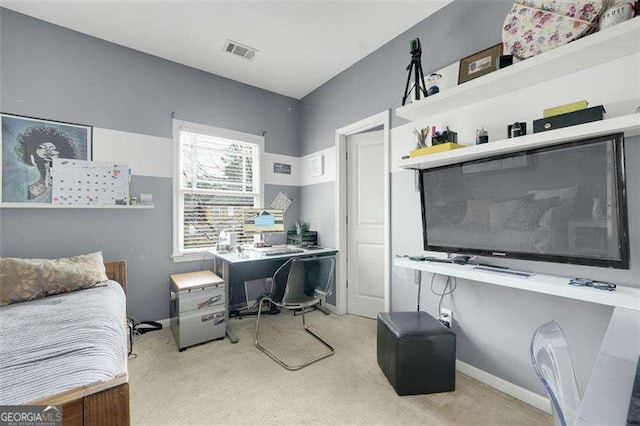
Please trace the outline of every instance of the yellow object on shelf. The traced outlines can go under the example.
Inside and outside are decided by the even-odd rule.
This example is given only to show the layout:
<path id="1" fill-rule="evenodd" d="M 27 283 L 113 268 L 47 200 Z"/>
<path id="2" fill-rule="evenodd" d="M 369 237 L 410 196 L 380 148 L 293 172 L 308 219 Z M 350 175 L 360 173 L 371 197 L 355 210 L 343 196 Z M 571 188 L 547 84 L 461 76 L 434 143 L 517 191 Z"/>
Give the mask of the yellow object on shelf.
<path id="1" fill-rule="evenodd" d="M 588 102 L 585 100 L 582 100 L 575 102 L 555 107 L 549 108 L 543 110 L 543 117 L 546 118 L 577 111 L 585 109 L 588 107 Z"/>
<path id="2" fill-rule="evenodd" d="M 445 143 L 433 146 L 422 148 L 417 149 L 410 152 L 410 157 L 418 157 L 420 156 L 449 151 L 460 148 L 464 148 L 464 146 L 451 142 Z"/>

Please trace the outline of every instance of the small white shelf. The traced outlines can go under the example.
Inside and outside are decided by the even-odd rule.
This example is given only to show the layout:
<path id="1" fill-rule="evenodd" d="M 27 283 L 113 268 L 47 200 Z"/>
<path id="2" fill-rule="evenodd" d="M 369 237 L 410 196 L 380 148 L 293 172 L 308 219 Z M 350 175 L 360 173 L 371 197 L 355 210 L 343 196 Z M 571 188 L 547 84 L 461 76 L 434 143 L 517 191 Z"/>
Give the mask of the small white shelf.
<path id="1" fill-rule="evenodd" d="M 640 52 L 640 18 L 627 21 L 598 33 L 591 35 L 502 69 L 441 92 L 435 95 L 396 109 L 396 115 L 411 121 L 425 119 L 433 115 L 448 112 L 531 86 L 581 70 L 629 55 Z"/>
<path id="2" fill-rule="evenodd" d="M 585 287 L 572 286 L 568 284 L 569 278 L 539 274 L 534 274 L 528 277 L 518 276 L 500 272 L 494 272 L 475 269 L 473 265 L 461 265 L 424 261 L 415 261 L 397 257 L 394 261 L 394 266 L 423 271 L 507 287 L 524 290 L 605 305 L 640 311 L 640 288 L 625 286 L 618 286 L 615 291 L 606 291 Z"/>
<path id="3" fill-rule="evenodd" d="M 624 116 L 573 126 L 545 132 L 532 134 L 510 139 L 492 142 L 480 145 L 472 145 L 454 150 L 400 160 L 396 163 L 396 167 L 406 169 L 426 169 L 491 157 L 504 154 L 549 146 L 582 139 L 596 137 L 621 132 L 627 137 L 640 136 L 640 114 L 632 114 Z"/>
<path id="4" fill-rule="evenodd" d="M 48 203 L 18 203 L 7 202 L 3 203 L 0 203 L 0 208 L 27 209 L 33 208 L 46 209 L 133 209 L 131 210 L 140 209 L 154 209 L 155 205 L 56 205 Z"/>

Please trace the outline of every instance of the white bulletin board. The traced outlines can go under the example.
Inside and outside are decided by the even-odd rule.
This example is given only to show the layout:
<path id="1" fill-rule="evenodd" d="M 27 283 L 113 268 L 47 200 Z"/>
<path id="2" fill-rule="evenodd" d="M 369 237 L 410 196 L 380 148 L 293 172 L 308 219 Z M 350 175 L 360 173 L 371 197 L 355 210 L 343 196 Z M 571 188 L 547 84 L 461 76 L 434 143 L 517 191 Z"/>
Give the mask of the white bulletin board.
<path id="1" fill-rule="evenodd" d="M 128 204 L 129 194 L 130 170 L 126 164 L 102 163 L 87 161 L 55 158 L 53 162 L 52 171 L 52 203 L 60 205 L 105 205 Z"/>

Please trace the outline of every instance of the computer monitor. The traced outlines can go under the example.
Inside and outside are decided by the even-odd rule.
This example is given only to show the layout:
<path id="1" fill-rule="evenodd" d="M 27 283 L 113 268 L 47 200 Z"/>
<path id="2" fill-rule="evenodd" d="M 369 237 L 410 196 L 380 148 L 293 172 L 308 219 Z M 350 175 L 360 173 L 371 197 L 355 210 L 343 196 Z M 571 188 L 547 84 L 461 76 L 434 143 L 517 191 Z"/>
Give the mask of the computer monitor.
<path id="1" fill-rule="evenodd" d="M 243 228 L 245 233 L 260 233 L 283 232 L 285 231 L 284 218 L 284 210 L 251 208 L 246 208 L 243 213 Z"/>

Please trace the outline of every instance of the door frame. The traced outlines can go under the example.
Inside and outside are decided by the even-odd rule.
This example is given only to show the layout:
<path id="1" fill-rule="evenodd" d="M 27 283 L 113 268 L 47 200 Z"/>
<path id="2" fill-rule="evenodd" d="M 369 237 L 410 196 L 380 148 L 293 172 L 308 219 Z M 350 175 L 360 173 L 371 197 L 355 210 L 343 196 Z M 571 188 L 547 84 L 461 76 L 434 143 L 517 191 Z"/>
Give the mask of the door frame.
<path id="1" fill-rule="evenodd" d="M 384 200 L 384 309 L 390 312 L 391 262 L 391 185 L 390 162 L 391 110 L 389 109 L 338 129 L 335 133 L 336 163 L 335 222 L 335 240 L 338 246 L 338 260 L 336 290 L 336 312 L 341 315 L 347 313 L 347 302 L 348 298 L 347 283 L 347 196 L 348 192 L 347 185 L 347 137 L 378 127 L 382 125 L 384 142 L 383 150 Z"/>

